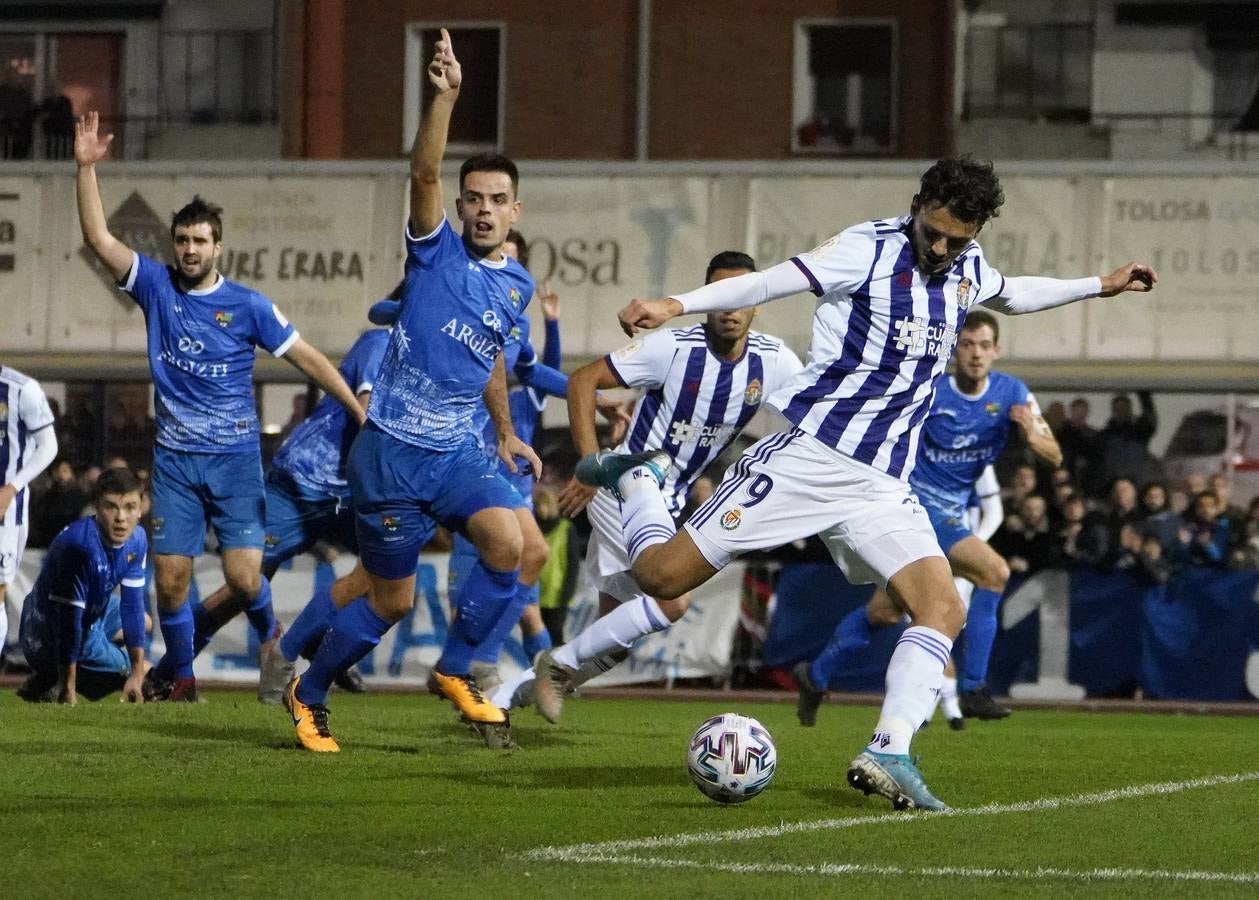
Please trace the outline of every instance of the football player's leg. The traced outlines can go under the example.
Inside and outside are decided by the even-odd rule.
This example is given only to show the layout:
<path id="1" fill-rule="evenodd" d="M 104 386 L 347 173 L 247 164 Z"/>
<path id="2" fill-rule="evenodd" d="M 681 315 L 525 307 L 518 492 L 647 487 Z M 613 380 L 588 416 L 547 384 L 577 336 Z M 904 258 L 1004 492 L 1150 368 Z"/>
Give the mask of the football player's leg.
<path id="1" fill-rule="evenodd" d="M 966 618 L 966 627 L 962 638 L 963 650 L 963 668 L 959 682 L 963 711 L 980 718 L 1004 718 L 1010 711 L 997 705 L 987 693 L 986 684 L 987 668 L 998 626 L 997 615 L 999 603 L 1009 579 L 1009 569 L 1004 559 L 986 543 L 972 536 L 959 542 L 950 549 L 949 558 L 956 573 L 975 584 Z"/>

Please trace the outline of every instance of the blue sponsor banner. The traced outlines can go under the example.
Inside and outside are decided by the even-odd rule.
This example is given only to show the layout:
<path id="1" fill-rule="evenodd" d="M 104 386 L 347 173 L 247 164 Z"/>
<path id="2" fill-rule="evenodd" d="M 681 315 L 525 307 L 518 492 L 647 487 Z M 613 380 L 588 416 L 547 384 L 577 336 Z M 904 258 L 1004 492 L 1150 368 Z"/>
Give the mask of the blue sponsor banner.
<path id="1" fill-rule="evenodd" d="M 1131 696 L 1138 687 L 1149 698 L 1231 701 L 1256 699 L 1258 685 L 1247 685 L 1247 665 L 1259 672 L 1259 573 L 1189 568 L 1164 585 L 1153 585 L 1135 574 L 1085 567 L 1069 572 L 1069 633 L 1060 637 L 1067 645 L 1067 681 L 1083 688 L 1089 697 Z M 778 580 L 776 608 L 764 647 L 765 664 L 783 668 L 818 655 L 845 614 L 866 602 L 872 588 L 848 585 L 837 568 L 827 564 L 786 565 Z M 1041 618 L 1033 606 L 1013 623 L 1004 615 L 989 665 L 989 685 L 997 695 L 1008 694 L 1011 686 L 1041 680 Z M 831 689 L 881 692 L 885 667 L 903 627 L 884 628 L 869 647 L 850 657 L 850 664 L 835 676 Z M 1003 605 L 1027 586 L 1027 579 L 1016 577 L 1009 586 Z"/>

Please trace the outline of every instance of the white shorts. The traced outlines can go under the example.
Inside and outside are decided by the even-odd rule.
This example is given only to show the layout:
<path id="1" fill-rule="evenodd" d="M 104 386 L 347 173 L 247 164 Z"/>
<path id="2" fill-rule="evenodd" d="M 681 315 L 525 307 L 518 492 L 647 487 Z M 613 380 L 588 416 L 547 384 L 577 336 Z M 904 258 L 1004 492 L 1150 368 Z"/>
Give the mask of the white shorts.
<path id="1" fill-rule="evenodd" d="M 644 595 L 630 574 L 631 564 L 626 550 L 619 500 L 608 490 L 600 489 L 587 507 L 587 514 L 592 530 L 587 550 L 586 562 L 597 590 L 601 593 L 610 595 L 623 603 Z"/>
<path id="2" fill-rule="evenodd" d="M 12 583 L 16 576 L 19 563 L 26 546 L 28 533 L 28 516 L 23 515 L 21 525 L 7 524 L 0 525 L 0 584 L 8 585 Z"/>
<path id="3" fill-rule="evenodd" d="M 908 564 L 932 556 L 944 557 L 926 513 L 907 484 L 854 459 L 795 429 L 768 436 L 749 448 L 729 470 L 714 495 L 691 516 L 685 526 L 704 558 L 718 570 L 733 558 L 754 550 L 769 549 L 818 534 L 851 584 L 877 583 L 881 586 Z"/>

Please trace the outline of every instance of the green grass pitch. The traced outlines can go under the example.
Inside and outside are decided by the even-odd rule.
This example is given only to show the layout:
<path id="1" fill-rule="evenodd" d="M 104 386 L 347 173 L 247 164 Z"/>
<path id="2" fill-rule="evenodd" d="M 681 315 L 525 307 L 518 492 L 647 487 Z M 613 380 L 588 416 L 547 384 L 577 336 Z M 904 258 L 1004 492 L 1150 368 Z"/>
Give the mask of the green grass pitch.
<path id="1" fill-rule="evenodd" d="M 875 708 L 827 705 L 815 729 L 798 727 L 791 703 L 741 703 L 737 695 L 713 702 L 579 698 L 569 703 L 561 726 L 550 726 L 528 710 L 517 714 L 514 728 L 523 749 L 513 754 L 485 751 L 444 705 L 425 695 L 333 696 L 331 724 L 344 752 L 324 757 L 296 750 L 284 710 L 259 706 L 249 693 L 216 692 L 203 705 L 122 706 L 111 699 L 74 708 L 23 705 L 8 689 L 0 697 L 0 870 L 4 896 L 440 897 L 1025 896 L 1258 896 L 1259 881 L 1259 718 L 1035 711 L 951 733 L 939 719 L 914 742 L 929 784 L 957 815 L 905 814 L 845 787 L 844 769 L 875 722 Z M 720 807 L 692 788 L 684 767 L 685 746 L 693 729 L 710 714 L 731 710 L 758 717 L 772 732 L 780 754 L 777 778 L 764 794 L 743 806 Z"/>

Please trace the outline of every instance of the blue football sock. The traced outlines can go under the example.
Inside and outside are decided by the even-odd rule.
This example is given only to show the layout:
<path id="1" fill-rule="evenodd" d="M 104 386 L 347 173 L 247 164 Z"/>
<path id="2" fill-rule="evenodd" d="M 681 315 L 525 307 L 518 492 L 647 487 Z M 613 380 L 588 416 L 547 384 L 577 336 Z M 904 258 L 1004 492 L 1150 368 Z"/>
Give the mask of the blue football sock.
<path id="1" fill-rule="evenodd" d="M 523 636 L 523 647 L 527 657 L 532 662 L 541 651 L 552 648 L 553 644 L 550 633 L 544 628 L 535 634 Z"/>
<path id="2" fill-rule="evenodd" d="M 813 661 L 810 668 L 810 677 L 816 687 L 825 690 L 834 675 L 840 671 L 846 663 L 848 654 L 868 646 L 873 638 L 873 630 L 866 614 L 866 607 L 862 605 L 849 613 L 840 621 L 823 651 Z"/>
<path id="3" fill-rule="evenodd" d="M 300 679 L 297 694 L 299 700 L 308 705 L 325 705 L 327 692 L 337 673 L 355 664 L 376 646 L 392 624 L 375 613 L 365 598 L 359 598 L 335 615 L 314 660 Z"/>
<path id="4" fill-rule="evenodd" d="M 488 637 L 477 645 L 472 659 L 476 662 L 497 664 L 503 647 L 519 620 L 525 608 L 537 591 L 537 585 L 527 586 L 518 584 L 513 599 L 504 610 Z"/>
<path id="5" fill-rule="evenodd" d="M 211 640 L 224 623 L 220 622 L 206 610 L 201 603 L 188 603 L 192 610 L 192 620 L 194 628 L 193 643 L 193 654 L 195 658 Z"/>
<path id="6" fill-rule="evenodd" d="M 166 648 L 166 652 L 163 661 L 171 679 L 193 678 L 194 619 L 191 604 L 186 601 L 175 610 L 168 612 L 159 611 L 159 622 Z"/>
<path id="7" fill-rule="evenodd" d="M 437 671 L 447 675 L 465 675 L 469 673 L 474 654 L 478 645 L 489 637 L 516 595 L 518 570 L 502 571 L 490 569 L 479 559 L 468 574 L 456 603 L 456 614 L 450 626 L 441 657 L 436 664 Z"/>
<path id="8" fill-rule="evenodd" d="M 259 592 L 246 610 L 246 615 L 257 636 L 260 643 L 264 643 L 272 638 L 276 627 L 276 621 L 273 610 L 271 588 L 269 580 L 265 575 L 261 577 L 261 586 Z"/>
<path id="9" fill-rule="evenodd" d="M 972 594 L 965 627 L 962 635 L 963 651 L 963 665 L 958 684 L 960 691 L 973 691 L 985 685 L 989 660 L 997 629 L 997 610 L 1001 595 L 997 592 L 976 587 Z"/>
<path id="10" fill-rule="evenodd" d="M 294 663 L 309 642 L 326 631 L 336 611 L 329 587 L 320 585 L 310 600 L 282 636 L 280 646 L 284 659 Z"/>

